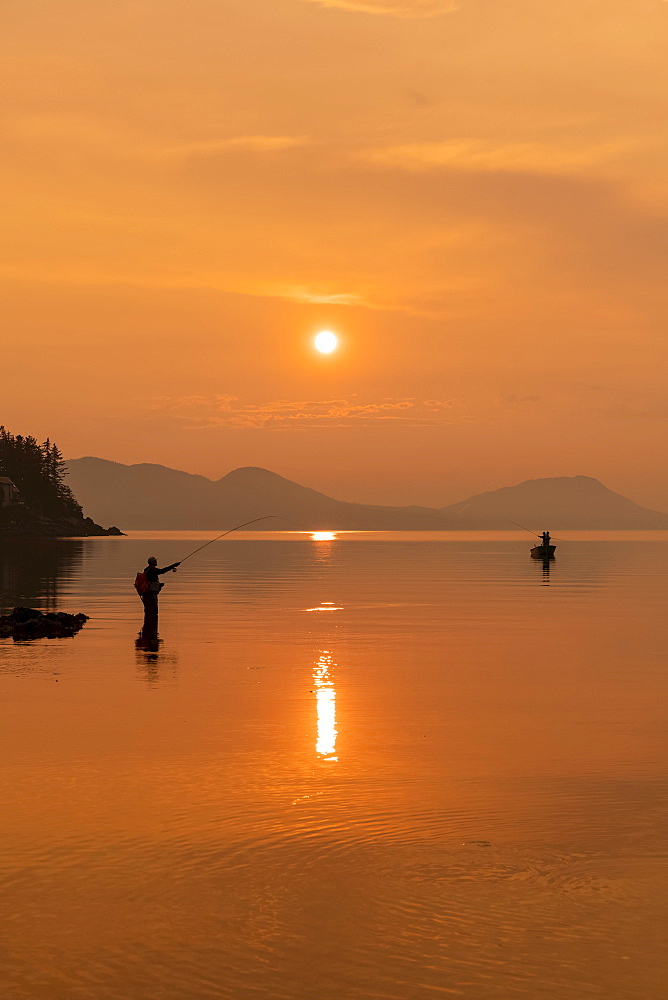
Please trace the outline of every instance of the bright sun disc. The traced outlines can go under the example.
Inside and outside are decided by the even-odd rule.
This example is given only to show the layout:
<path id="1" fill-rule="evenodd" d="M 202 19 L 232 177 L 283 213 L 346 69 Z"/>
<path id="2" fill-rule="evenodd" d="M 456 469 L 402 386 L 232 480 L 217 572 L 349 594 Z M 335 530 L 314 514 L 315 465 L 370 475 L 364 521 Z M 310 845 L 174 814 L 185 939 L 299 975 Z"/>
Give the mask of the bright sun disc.
<path id="1" fill-rule="evenodd" d="M 321 331 L 315 338 L 315 347 L 319 352 L 327 354 L 332 352 L 336 349 L 338 342 L 336 335 L 330 331 Z"/>

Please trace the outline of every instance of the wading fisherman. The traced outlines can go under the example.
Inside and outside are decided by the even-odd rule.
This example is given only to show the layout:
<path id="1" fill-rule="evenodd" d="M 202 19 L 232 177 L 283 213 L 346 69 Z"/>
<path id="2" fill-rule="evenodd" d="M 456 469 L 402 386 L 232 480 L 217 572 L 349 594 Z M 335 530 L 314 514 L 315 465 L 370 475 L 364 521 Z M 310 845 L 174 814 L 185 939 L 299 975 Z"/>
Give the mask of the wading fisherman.
<path id="1" fill-rule="evenodd" d="M 148 564 L 144 571 L 137 573 L 134 586 L 144 605 L 144 630 L 157 634 L 158 612 L 158 596 L 163 586 L 159 579 L 160 575 L 176 569 L 184 561 L 191 558 L 211 544 L 239 529 L 266 519 L 282 517 L 280 515 L 266 515 L 250 520 L 225 531 L 200 546 L 181 560 L 163 568 L 158 568 L 155 556 L 148 557 Z M 307 527 L 299 522 L 291 522 L 302 527 Z"/>
<path id="2" fill-rule="evenodd" d="M 147 588 L 145 592 L 140 594 L 144 606 L 145 618 L 145 624 L 157 623 L 158 615 L 158 596 L 164 584 L 160 583 L 159 576 L 175 569 L 180 565 L 180 561 L 163 568 L 158 568 L 156 558 L 152 556 L 148 558 L 148 564 L 144 571 Z"/>

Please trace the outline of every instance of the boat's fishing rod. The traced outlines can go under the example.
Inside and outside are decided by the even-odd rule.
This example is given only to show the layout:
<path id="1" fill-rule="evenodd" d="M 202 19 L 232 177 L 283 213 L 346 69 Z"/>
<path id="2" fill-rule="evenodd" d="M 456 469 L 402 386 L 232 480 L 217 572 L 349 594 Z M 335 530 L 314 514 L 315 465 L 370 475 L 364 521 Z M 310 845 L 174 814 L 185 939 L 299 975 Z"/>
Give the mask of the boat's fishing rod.
<path id="1" fill-rule="evenodd" d="M 516 526 L 521 528 L 536 537 L 541 537 L 540 533 L 534 531 L 529 529 L 522 525 L 509 519 L 505 519 L 510 523 Z"/>
<path id="2" fill-rule="evenodd" d="M 275 518 L 282 519 L 291 523 L 310 530 L 304 525 L 299 522 L 289 519 L 281 515 L 266 515 L 245 522 L 223 532 L 214 538 L 209 540 L 189 554 L 184 557 L 180 562 L 181 564 L 195 555 L 211 544 L 231 533 L 244 527 L 258 522 L 262 520 Z"/>

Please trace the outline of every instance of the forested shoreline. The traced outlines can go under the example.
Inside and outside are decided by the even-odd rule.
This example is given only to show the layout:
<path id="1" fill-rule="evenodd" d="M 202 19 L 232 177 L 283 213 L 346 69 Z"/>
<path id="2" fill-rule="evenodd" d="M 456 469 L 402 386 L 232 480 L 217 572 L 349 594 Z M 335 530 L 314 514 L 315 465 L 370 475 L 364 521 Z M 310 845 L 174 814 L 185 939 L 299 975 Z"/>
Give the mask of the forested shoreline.
<path id="1" fill-rule="evenodd" d="M 0 508 L 0 534 L 62 535 L 75 536 L 122 534 L 117 527 L 105 529 L 85 515 L 81 506 L 65 481 L 67 470 L 61 453 L 56 443 L 48 439 L 41 443 L 31 435 L 12 434 L 0 424 L 0 480 L 4 483 Z"/>

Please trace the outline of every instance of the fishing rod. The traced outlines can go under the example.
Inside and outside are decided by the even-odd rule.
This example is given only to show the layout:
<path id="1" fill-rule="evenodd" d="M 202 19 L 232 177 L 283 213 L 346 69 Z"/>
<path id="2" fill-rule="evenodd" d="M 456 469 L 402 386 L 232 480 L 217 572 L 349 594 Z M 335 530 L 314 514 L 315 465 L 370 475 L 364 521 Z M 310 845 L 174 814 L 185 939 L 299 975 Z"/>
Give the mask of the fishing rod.
<path id="1" fill-rule="evenodd" d="M 186 556 L 179 562 L 181 564 L 211 544 L 231 533 L 244 527 L 258 522 L 267 519 L 277 518 L 310 530 L 304 525 L 299 522 L 286 518 L 281 515 L 266 515 L 245 522 L 223 532 L 214 538 L 208 541 Z"/>
<path id="2" fill-rule="evenodd" d="M 521 528 L 536 537 L 541 537 L 540 533 L 531 530 L 520 524 L 509 519 L 505 519 L 510 523 L 516 526 Z"/>

